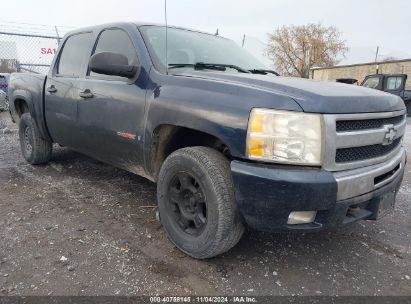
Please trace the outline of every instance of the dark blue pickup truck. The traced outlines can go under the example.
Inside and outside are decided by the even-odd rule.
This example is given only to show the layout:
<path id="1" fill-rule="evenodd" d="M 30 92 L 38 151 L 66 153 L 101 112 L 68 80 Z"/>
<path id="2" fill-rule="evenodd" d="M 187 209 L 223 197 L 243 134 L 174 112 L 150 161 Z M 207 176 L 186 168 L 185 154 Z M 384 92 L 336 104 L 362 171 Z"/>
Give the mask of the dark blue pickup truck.
<path id="1" fill-rule="evenodd" d="M 405 106 L 400 97 L 366 88 L 334 83 L 326 83 L 294 78 L 279 77 L 230 40 L 217 36 L 175 27 L 166 28 L 162 26 L 130 23 L 118 23 L 86 28 L 68 33 L 63 40 L 47 77 L 29 74 L 12 74 L 10 84 L 10 105 L 13 119 L 18 122 L 22 154 L 33 165 L 48 163 L 51 158 L 53 142 L 69 147 L 102 161 L 145 177 L 157 183 L 157 194 L 160 220 L 170 239 L 178 248 L 195 258 L 209 258 L 230 250 L 240 239 L 246 225 L 263 231 L 311 231 L 348 224 L 361 219 L 375 220 L 394 208 L 395 197 L 403 177 L 406 155 L 402 143 L 406 125 Z"/>

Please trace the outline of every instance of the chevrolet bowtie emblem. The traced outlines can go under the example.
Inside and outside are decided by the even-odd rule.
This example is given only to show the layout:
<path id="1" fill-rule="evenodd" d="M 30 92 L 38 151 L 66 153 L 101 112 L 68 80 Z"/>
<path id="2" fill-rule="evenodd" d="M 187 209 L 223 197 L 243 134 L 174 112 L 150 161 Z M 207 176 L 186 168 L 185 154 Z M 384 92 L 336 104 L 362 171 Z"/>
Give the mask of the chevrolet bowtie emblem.
<path id="1" fill-rule="evenodd" d="M 385 125 L 384 128 L 386 132 L 384 137 L 384 141 L 383 143 L 384 145 L 388 145 L 392 144 L 397 134 L 397 129 L 392 125 Z"/>

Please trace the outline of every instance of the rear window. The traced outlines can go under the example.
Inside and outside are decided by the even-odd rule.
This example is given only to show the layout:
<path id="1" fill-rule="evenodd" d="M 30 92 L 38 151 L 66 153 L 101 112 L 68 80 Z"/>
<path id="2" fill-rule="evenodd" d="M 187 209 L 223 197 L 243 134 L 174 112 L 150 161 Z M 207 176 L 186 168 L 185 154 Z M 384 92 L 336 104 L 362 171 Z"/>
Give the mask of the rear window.
<path id="1" fill-rule="evenodd" d="M 57 68 L 57 74 L 64 76 L 77 78 L 81 76 L 82 71 L 84 71 L 87 64 L 87 60 L 89 56 L 90 46 L 92 37 L 92 33 L 83 33 L 79 34 L 76 34 L 68 38 L 65 43 L 62 50 Z"/>
<path id="2" fill-rule="evenodd" d="M 389 90 L 397 90 L 401 88 L 402 86 L 403 77 L 398 77 L 392 76 L 387 78 L 386 89 Z"/>

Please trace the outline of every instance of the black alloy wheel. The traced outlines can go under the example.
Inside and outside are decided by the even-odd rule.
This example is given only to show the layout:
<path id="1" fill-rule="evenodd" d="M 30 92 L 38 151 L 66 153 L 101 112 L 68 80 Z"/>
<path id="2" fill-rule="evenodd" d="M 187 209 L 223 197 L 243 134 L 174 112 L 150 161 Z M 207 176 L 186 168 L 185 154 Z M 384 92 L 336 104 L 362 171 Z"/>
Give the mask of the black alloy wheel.
<path id="1" fill-rule="evenodd" d="M 172 179 L 169 185 L 169 208 L 173 215 L 174 222 L 181 228 L 181 230 L 190 235 L 197 236 L 203 232 L 207 222 L 207 205 L 205 196 L 201 186 L 197 180 L 193 176 L 186 172 L 178 172 Z"/>

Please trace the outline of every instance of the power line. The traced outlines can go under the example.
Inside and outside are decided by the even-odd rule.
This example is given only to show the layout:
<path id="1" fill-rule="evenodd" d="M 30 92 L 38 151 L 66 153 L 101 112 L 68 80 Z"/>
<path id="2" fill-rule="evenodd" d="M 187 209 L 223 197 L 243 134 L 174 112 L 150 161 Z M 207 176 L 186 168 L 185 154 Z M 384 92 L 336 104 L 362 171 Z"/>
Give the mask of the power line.
<path id="1" fill-rule="evenodd" d="M 13 32 L 19 34 L 39 35 L 48 36 L 55 36 L 57 27 L 59 33 L 63 35 L 76 27 L 63 26 L 59 26 L 39 24 L 33 24 L 21 22 L 16 22 L 0 20 L 0 27 L 1 31 L 6 32 Z"/>
<path id="2" fill-rule="evenodd" d="M 2 20 L 0 18 L 0 23 L 7 23 L 21 25 L 39 26 L 42 27 L 52 27 L 51 25 L 41 24 L 26 23 L 22 22 L 17 22 Z M 73 29 L 77 27 L 62 25 L 56 25 L 57 27 L 62 28 L 68 28 Z"/>
<path id="3" fill-rule="evenodd" d="M 1 31 L 8 32 L 20 33 L 38 35 L 46 35 L 50 36 L 56 34 L 56 29 L 54 26 L 50 26 L 50 28 L 34 28 L 27 26 L 25 27 L 20 25 L 20 26 L 5 24 L 7 25 L 0 23 L 0 27 Z M 58 26 L 59 33 L 64 34 L 69 31 L 67 28 L 59 28 Z"/>

